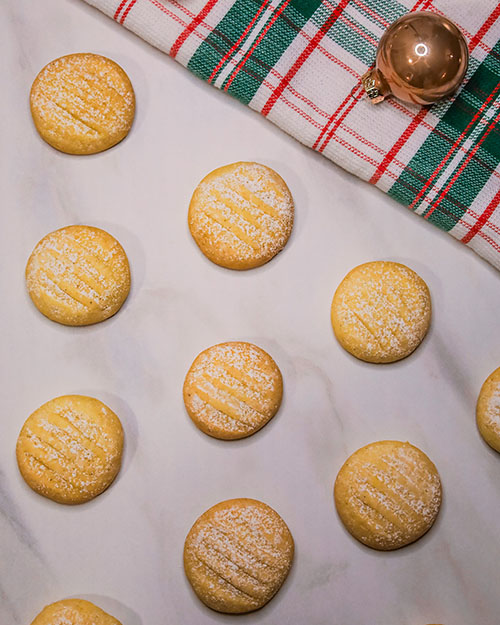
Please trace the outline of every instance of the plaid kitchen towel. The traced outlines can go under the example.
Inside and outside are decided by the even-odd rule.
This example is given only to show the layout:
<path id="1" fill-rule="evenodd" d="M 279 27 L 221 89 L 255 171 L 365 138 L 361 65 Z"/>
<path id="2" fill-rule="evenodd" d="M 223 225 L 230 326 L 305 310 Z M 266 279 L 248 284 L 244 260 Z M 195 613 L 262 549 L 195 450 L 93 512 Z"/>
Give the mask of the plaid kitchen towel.
<path id="1" fill-rule="evenodd" d="M 99 0 L 85 0 L 172 57 L 196 75 L 249 105 L 294 137 L 361 178 L 368 181 L 469 246 L 500 270 L 500 5 L 498 0 Z M 456 97 L 425 109 L 391 99 L 374 107 L 363 94 L 360 78 L 374 62 L 378 41 L 387 27 L 402 14 L 421 9 L 449 16 L 460 28 L 468 43 L 471 56 L 466 80 Z"/>

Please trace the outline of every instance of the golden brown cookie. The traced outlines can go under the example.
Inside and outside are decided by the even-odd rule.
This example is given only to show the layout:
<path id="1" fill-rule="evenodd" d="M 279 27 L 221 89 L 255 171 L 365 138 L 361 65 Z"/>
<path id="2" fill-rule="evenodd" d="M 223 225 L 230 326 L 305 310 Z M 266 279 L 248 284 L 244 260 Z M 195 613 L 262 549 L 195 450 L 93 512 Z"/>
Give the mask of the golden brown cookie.
<path id="1" fill-rule="evenodd" d="M 71 154 L 92 154 L 108 149 L 122 140 L 128 133 L 133 121 L 135 110 L 135 98 L 133 88 L 127 75 L 120 66 L 110 59 L 99 55 L 87 53 L 77 53 L 62 57 L 52 61 L 41 70 L 31 88 L 30 101 L 32 116 L 38 132 L 45 141 L 58 150 Z"/>
<path id="2" fill-rule="evenodd" d="M 482 387 L 478 399 L 476 409 L 476 415 L 477 425 L 481 435 L 488 445 L 498 452 L 500 452 L 500 368 L 498 368 L 487 378 Z"/>
<path id="3" fill-rule="evenodd" d="M 404 358 L 414 351 L 424 338 L 428 330 L 431 317 L 431 300 L 427 285 L 414 271 L 399 263 L 383 261 L 376 261 L 360 265 L 347 274 L 335 292 L 331 309 L 331 319 L 334 332 L 342 347 L 361 360 L 376 363 L 390 363 Z"/>
<path id="4" fill-rule="evenodd" d="M 120 470 L 124 436 L 121 423 L 117 416 L 102 402 L 91 397 L 76 395 L 68 395 L 56 398 L 44 404 L 28 417 L 22 428 L 17 441 L 16 453 L 19 469 L 26 483 L 36 492 L 59 503 L 70 504 L 80 504 L 92 499 L 109 487 Z"/>
<path id="5" fill-rule="evenodd" d="M 262 349 L 250 343 L 242 342 L 228 342 L 213 346 L 200 353 L 191 366 L 186 376 L 183 391 L 185 405 L 189 415 L 197 427 L 205 433 L 216 438 L 228 440 L 247 437 L 259 430 L 277 413 L 281 402 L 283 386 L 281 372 L 272 358 Z"/>
<path id="6" fill-rule="evenodd" d="M 351 455 L 339 471 L 335 484 L 334 495 L 337 511 L 347 530 L 357 539 L 369 547 L 380 550 L 394 550 L 414 542 L 430 529 L 438 514 L 441 502 L 441 483 L 436 467 L 424 453 L 407 442 L 391 441 L 380 441 L 365 446 Z"/>
<path id="7" fill-rule="evenodd" d="M 184 566 L 187 577 L 197 595 L 203 603 L 214 610 L 226 613 L 245 613 L 261 608 L 275 595 L 288 575 L 292 562 L 294 550 L 294 542 L 287 525 L 273 509 L 259 501 L 244 498 L 228 500 L 215 505 L 198 518 L 186 538 L 184 549 Z"/>
<path id="8" fill-rule="evenodd" d="M 37 616 L 34 620 L 31 625 L 122 625 L 119 621 L 92 603 L 81 599 L 66 599 L 51 604 L 45 607 Z"/>
<path id="9" fill-rule="evenodd" d="M 287 242 L 292 230 L 294 213 L 293 199 L 285 182 L 275 171 L 261 164 L 249 162 L 238 162 L 214 170 L 199 183 L 192 197 L 189 209 L 188 221 L 191 234 L 203 253 L 213 262 L 224 267 L 241 270 L 253 268 L 264 264 L 280 252 Z"/>
<path id="10" fill-rule="evenodd" d="M 45 236 L 35 247 L 26 265 L 26 281 L 29 294 L 38 310 L 50 319 L 65 325 L 78 326 L 100 322 L 114 315 L 121 307 L 128 295 L 130 288 L 130 272 L 128 260 L 124 250 L 117 240 L 105 231 L 91 226 L 76 225 L 59 229 Z"/>

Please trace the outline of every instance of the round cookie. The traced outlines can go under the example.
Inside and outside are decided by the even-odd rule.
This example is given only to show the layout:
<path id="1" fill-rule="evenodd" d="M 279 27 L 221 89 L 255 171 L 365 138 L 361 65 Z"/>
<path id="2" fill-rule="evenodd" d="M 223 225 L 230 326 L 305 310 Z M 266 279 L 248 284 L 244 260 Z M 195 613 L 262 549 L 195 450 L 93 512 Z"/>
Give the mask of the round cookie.
<path id="1" fill-rule="evenodd" d="M 26 265 L 26 280 L 28 292 L 33 302 L 40 312 L 50 319 L 65 325 L 77 326 L 93 324 L 109 318 L 119 310 L 127 297 L 130 289 L 130 272 L 128 260 L 124 250 L 118 241 L 104 230 L 89 226 L 75 225 L 59 229 L 45 236 L 35 247 Z"/>
<path id="2" fill-rule="evenodd" d="M 36 617 L 30 625 L 122 625 L 119 621 L 92 603 L 88 601 L 80 599 L 65 599 L 46 606 Z"/>
<path id="3" fill-rule="evenodd" d="M 269 354 L 253 344 L 244 342 L 227 342 L 210 347 L 199 354 L 194 361 L 186 376 L 183 389 L 184 402 L 189 415 L 197 427 L 205 433 L 216 438 L 228 440 L 243 438 L 253 434 L 264 426 L 277 412 L 281 403 L 283 386 L 281 372 Z"/>
<path id="4" fill-rule="evenodd" d="M 104 404 L 95 398 L 77 395 L 68 395 L 56 398 L 44 404 L 28 417 L 19 434 L 16 449 L 17 462 L 23 478 L 34 491 L 57 502 L 67 504 L 80 504 L 94 498 L 110 486 L 120 469 L 124 436 L 120 419 Z"/>
<path id="5" fill-rule="evenodd" d="M 41 137 L 54 148 L 69 154 L 92 154 L 108 149 L 122 140 L 128 133 L 133 121 L 135 110 L 135 96 L 130 80 L 122 68 L 113 61 L 103 56 L 87 53 L 78 53 L 62 57 L 52 61 L 41 70 L 31 87 L 30 100 L 31 112 L 36 127 Z"/>
<path id="6" fill-rule="evenodd" d="M 286 578 L 291 567 L 294 551 L 293 538 L 286 524 L 274 510 L 260 501 L 244 498 L 228 500 L 215 505 L 198 518 L 187 536 L 184 547 L 184 566 L 187 577 L 195 592 L 203 603 L 214 610 L 226 613 L 246 613 L 261 608 L 276 594 Z"/>
<path id="7" fill-rule="evenodd" d="M 384 261 L 376 261 L 359 265 L 347 274 L 336 290 L 331 307 L 331 319 L 334 332 L 342 347 L 359 359 L 374 363 L 390 363 L 404 358 L 414 351 L 424 338 L 428 330 L 431 317 L 431 300 L 427 285 L 414 271 L 399 263 Z"/>
<path id="8" fill-rule="evenodd" d="M 264 264 L 281 251 L 287 242 L 293 226 L 294 208 L 292 196 L 285 182 L 275 171 L 261 164 L 249 162 L 238 162 L 214 170 L 201 181 L 195 190 L 189 206 L 188 222 L 192 236 L 201 250 L 212 262 L 227 268 L 242 270 L 253 268 Z"/>
<path id="9" fill-rule="evenodd" d="M 368 546 L 380 550 L 394 550 L 414 542 L 430 529 L 435 520 L 441 506 L 441 483 L 436 467 L 422 451 L 407 442 L 391 441 L 378 441 L 361 448 L 349 457 L 338 473 L 334 489 L 335 504 L 339 515 L 347 530 L 358 540 Z"/>
<path id="10" fill-rule="evenodd" d="M 478 428 L 482 437 L 488 445 L 498 452 L 500 452 L 500 368 L 498 368 L 487 378 L 482 387 L 478 399 L 476 409 L 476 419 Z"/>

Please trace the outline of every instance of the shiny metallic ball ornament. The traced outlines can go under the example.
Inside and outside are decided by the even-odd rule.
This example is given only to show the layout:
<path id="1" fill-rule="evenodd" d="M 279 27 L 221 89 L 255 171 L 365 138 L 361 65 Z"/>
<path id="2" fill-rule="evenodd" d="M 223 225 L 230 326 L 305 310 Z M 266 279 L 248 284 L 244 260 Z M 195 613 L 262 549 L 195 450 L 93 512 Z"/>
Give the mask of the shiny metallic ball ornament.
<path id="1" fill-rule="evenodd" d="M 362 78 L 362 83 L 372 103 L 379 103 L 391 94 L 402 100 L 421 105 L 429 105 L 454 93 L 462 82 L 467 70 L 469 55 L 465 39 L 455 24 L 445 17 L 426 11 L 410 13 L 396 20 L 383 35 L 378 46 L 375 68 L 367 72 Z"/>

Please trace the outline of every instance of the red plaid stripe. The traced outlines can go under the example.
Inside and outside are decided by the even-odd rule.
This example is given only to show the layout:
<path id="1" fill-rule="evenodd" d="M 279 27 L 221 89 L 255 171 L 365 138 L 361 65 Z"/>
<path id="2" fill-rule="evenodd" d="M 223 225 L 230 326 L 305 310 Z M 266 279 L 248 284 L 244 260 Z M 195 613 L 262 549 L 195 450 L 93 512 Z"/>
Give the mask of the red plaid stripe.
<path id="1" fill-rule="evenodd" d="M 422 188 L 412 203 L 409 208 L 412 209 L 427 192 L 430 185 L 436 178 L 448 162 L 458 146 L 466 136 L 487 108 L 489 104 L 493 99 L 500 86 L 500 83 L 496 89 L 492 92 L 471 120 L 463 132 L 459 136 L 432 175 L 427 183 Z"/>
<path id="2" fill-rule="evenodd" d="M 219 71 L 224 64 L 239 47 L 242 42 L 253 27 L 256 22 L 260 16 L 262 12 L 269 4 L 271 0 L 264 0 L 260 6 L 258 10 L 241 35 L 231 48 L 217 64 L 207 82 L 212 82 L 212 81 Z"/>
<path id="3" fill-rule="evenodd" d="M 285 9 L 288 4 L 289 4 L 290 0 L 285 0 L 279 8 L 273 15 L 272 19 L 268 22 L 263 30 L 259 35 L 243 59 L 240 63 L 236 68 L 230 79 L 225 86 L 223 90 L 227 91 L 239 72 L 253 53 L 256 48 L 262 40 L 271 27 Z"/>
<path id="4" fill-rule="evenodd" d="M 370 180 L 370 183 L 375 184 L 380 180 L 381 176 L 385 173 L 395 157 L 413 134 L 423 120 L 427 113 L 427 109 L 423 108 L 414 116 L 412 121 L 401 136 L 387 153 L 379 165 L 376 171 Z"/>
<path id="5" fill-rule="evenodd" d="M 355 4 L 361 8 L 364 12 L 368 14 L 380 23 L 381 27 L 384 29 L 388 28 L 391 24 L 381 16 L 371 9 L 364 3 L 360 0 L 353 0 L 353 4 Z"/>
<path id="6" fill-rule="evenodd" d="M 136 0 L 122 0 L 117 8 L 113 18 L 121 24 L 123 24 L 128 15 L 130 11 L 136 3 Z M 128 1 L 128 6 L 127 4 Z M 122 12 L 123 9 L 123 14 Z M 120 16 L 121 13 L 121 18 Z"/>
<path id="7" fill-rule="evenodd" d="M 123 24 L 129 13 L 133 7 L 136 3 L 136 0 L 132 0 L 125 10 L 123 14 L 121 20 L 120 18 L 120 23 Z"/>
<path id="8" fill-rule="evenodd" d="M 353 90 L 352 90 L 344 102 L 343 105 L 352 100 L 339 118 L 334 122 L 332 126 L 319 150 L 322 153 L 331 140 L 341 123 L 354 108 L 359 101 L 363 92 L 363 88 L 360 82 Z M 331 117 L 331 123 L 337 118 L 338 113 L 342 110 L 343 106 L 341 105 Z"/>
<path id="9" fill-rule="evenodd" d="M 460 167 L 448 183 L 437 199 L 432 204 L 425 216 L 427 220 L 434 211 L 441 203 L 443 199 L 475 154 L 479 149 L 481 145 L 495 127 L 500 118 L 500 112 L 489 125 L 480 140 L 476 143 L 474 147 L 464 160 Z M 496 92 L 500 87 L 500 82 L 497 86 Z"/>
<path id="10" fill-rule="evenodd" d="M 114 20 L 118 20 L 118 18 L 123 8 L 127 2 L 129 0 L 122 0 L 117 8 L 117 9 L 113 17 Z"/>
<path id="11" fill-rule="evenodd" d="M 478 31 L 470 43 L 470 51 L 472 52 L 477 45 L 481 42 L 484 36 L 500 16 L 500 2 L 496 8 Z"/>
<path id="12" fill-rule="evenodd" d="M 309 43 L 305 49 L 296 60 L 281 82 L 271 95 L 261 111 L 263 116 L 267 116 L 280 96 L 289 83 L 306 60 L 317 46 L 328 30 L 335 22 L 339 17 L 349 2 L 351 0 L 341 0 L 341 1 Z"/>
<path id="13" fill-rule="evenodd" d="M 481 229 L 487 222 L 489 218 L 493 213 L 495 209 L 499 206 L 500 202 L 500 189 L 494 197 L 468 233 L 462 237 L 461 241 L 464 243 L 468 243 L 473 237 L 479 233 Z"/>
<path id="14" fill-rule="evenodd" d="M 175 58 L 179 50 L 183 44 L 196 27 L 209 13 L 216 4 L 218 0 L 209 0 L 206 4 L 202 9 L 194 18 L 179 36 L 172 46 L 170 52 L 170 57 Z"/>

